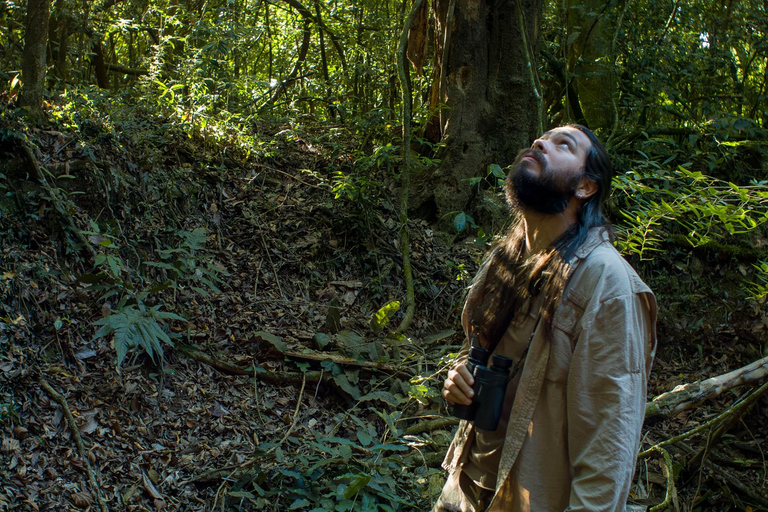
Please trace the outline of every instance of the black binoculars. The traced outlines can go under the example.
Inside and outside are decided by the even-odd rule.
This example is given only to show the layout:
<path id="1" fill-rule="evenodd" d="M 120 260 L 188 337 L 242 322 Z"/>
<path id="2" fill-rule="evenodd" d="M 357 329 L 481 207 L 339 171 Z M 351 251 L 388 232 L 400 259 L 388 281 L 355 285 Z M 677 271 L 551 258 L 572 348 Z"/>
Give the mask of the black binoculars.
<path id="1" fill-rule="evenodd" d="M 493 355 L 490 369 L 487 365 L 491 352 L 478 346 L 473 343 L 470 349 L 467 367 L 474 378 L 473 388 L 474 392 L 471 405 L 455 405 L 452 412 L 455 417 L 474 422 L 475 427 L 494 432 L 498 427 L 505 396 L 510 369 L 513 363 L 511 359 L 497 355 Z"/>

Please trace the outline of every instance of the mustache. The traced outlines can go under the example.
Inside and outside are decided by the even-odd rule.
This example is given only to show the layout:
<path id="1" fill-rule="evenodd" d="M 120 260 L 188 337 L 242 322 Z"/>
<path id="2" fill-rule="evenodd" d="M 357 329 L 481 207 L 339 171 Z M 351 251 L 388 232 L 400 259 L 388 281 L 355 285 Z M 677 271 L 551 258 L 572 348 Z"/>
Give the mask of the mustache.
<path id="1" fill-rule="evenodd" d="M 543 154 L 540 150 L 532 148 L 526 148 L 520 150 L 517 155 L 514 161 L 514 166 L 520 163 L 522 159 L 526 157 L 530 157 L 536 160 L 543 170 L 546 166 L 546 162 Z"/>

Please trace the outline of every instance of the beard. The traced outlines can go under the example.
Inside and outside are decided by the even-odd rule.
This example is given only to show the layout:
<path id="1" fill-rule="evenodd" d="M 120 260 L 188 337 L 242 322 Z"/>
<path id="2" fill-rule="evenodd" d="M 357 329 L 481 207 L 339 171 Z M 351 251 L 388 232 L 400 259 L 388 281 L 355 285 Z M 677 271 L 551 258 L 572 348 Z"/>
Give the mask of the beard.
<path id="1" fill-rule="evenodd" d="M 523 149 L 518 154 L 512 166 L 512 170 L 507 178 L 505 186 L 507 198 L 511 206 L 531 210 L 542 214 L 553 215 L 561 213 L 567 208 L 570 200 L 575 194 L 584 172 L 573 173 L 563 170 L 551 168 L 540 151 L 535 149 Z M 534 158 L 539 165 L 540 171 L 538 175 L 530 168 L 533 164 L 529 161 L 521 160 L 526 156 Z"/>

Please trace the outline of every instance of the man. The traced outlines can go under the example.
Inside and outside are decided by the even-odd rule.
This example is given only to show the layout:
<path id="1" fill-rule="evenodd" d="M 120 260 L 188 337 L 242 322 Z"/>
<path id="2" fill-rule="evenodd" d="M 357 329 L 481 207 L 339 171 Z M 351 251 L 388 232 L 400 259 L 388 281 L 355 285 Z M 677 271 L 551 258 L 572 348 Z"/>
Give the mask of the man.
<path id="1" fill-rule="evenodd" d="M 433 511 L 590 511 L 623 511 L 632 480 L 645 410 L 647 380 L 655 349 L 656 302 L 651 291 L 613 247 L 611 230 L 601 208 L 608 197 L 613 169 L 605 149 L 592 132 L 577 124 L 551 129 L 534 142 L 531 149 L 520 151 L 507 180 L 506 192 L 516 223 L 484 261 L 469 291 L 462 318 L 467 340 L 475 338 L 480 346 L 512 359 L 521 369 L 509 380 L 499 428 L 493 432 L 475 428 L 471 422 L 462 421 L 443 464 L 451 474 Z M 469 345 L 466 341 L 456 366 L 449 371 L 442 394 L 451 404 L 471 404 L 474 379 L 465 364 Z"/>

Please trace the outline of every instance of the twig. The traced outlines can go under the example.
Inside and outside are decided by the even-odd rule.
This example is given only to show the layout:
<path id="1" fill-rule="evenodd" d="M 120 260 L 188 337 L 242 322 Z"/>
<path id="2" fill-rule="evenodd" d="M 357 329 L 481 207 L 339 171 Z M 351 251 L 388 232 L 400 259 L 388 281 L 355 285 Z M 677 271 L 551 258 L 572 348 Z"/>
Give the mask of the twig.
<path id="1" fill-rule="evenodd" d="M 662 447 L 675 444 L 697 433 L 712 427 L 718 424 L 722 421 L 734 415 L 738 415 L 742 409 L 748 407 L 754 402 L 761 397 L 768 387 L 768 380 L 765 383 L 740 402 L 728 408 L 711 420 L 692 429 L 684 433 L 659 443 L 645 451 L 641 452 L 638 456 L 639 459 L 649 456 L 655 447 Z"/>
<path id="2" fill-rule="evenodd" d="M 295 410 L 293 416 L 292 423 L 279 442 L 266 452 L 267 456 L 277 450 L 289 436 L 295 427 L 298 421 L 300 407 L 306 382 L 306 373 L 303 379 Z M 216 494 L 212 509 L 215 509 L 220 495 L 224 489 L 226 482 L 231 480 L 235 474 L 242 475 L 255 464 L 257 458 L 253 458 L 245 461 L 226 476 L 218 488 Z M 205 481 L 212 476 L 215 477 L 223 474 L 223 469 L 211 474 L 203 475 L 194 481 Z M 224 511 L 226 501 L 222 499 L 221 510 Z"/>
<path id="3" fill-rule="evenodd" d="M 300 179 L 294 175 L 285 171 L 278 169 L 274 167 L 259 163 L 256 166 L 273 171 L 280 173 L 297 181 L 309 187 L 314 188 L 320 190 L 328 191 L 328 187 L 324 187 L 322 186 L 309 183 Z"/>
<path id="4" fill-rule="evenodd" d="M 302 359 L 314 361 L 330 361 L 341 366 L 348 366 L 385 371 L 397 375 L 401 375 L 407 377 L 411 377 L 408 373 L 394 365 L 382 362 L 366 361 L 360 361 L 339 355 L 332 352 L 306 352 L 284 351 L 279 351 L 283 356 L 295 359 Z"/>
<path id="5" fill-rule="evenodd" d="M 740 492 L 751 499 L 756 503 L 763 507 L 768 508 L 768 499 L 765 495 L 759 494 L 745 485 L 740 480 L 725 469 L 712 461 L 707 459 L 703 462 L 711 470 L 716 473 L 722 478 L 731 486 L 735 488 Z M 690 454 L 695 453 L 696 449 L 681 441 L 678 445 Z"/>
<path id="6" fill-rule="evenodd" d="M 273 452 L 282 445 L 292 432 L 296 425 L 298 421 L 299 412 L 305 386 L 306 382 L 306 378 L 303 379 L 300 391 L 295 410 L 294 411 L 292 422 L 288 429 L 283 436 L 280 441 L 267 452 L 268 454 Z"/>
<path id="7" fill-rule="evenodd" d="M 276 284 L 281 298 L 284 297 L 281 287 L 279 278 L 277 270 L 271 257 L 269 248 L 267 244 L 261 227 L 257 225 L 264 249 L 272 269 Z"/>
<path id="8" fill-rule="evenodd" d="M 97 497 L 102 512 L 108 512 L 109 509 L 105 499 L 102 494 L 96 479 L 95 472 L 88 456 L 78 427 L 66 400 L 61 394 L 54 390 L 51 386 L 42 376 L 39 381 L 41 386 L 46 392 L 50 394 L 54 401 L 62 408 L 79 453 L 85 464 L 87 469 L 89 483 L 93 492 Z"/>

